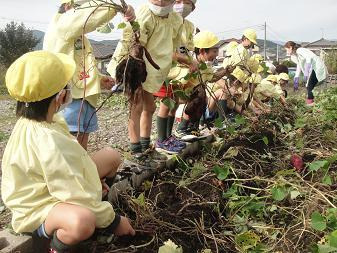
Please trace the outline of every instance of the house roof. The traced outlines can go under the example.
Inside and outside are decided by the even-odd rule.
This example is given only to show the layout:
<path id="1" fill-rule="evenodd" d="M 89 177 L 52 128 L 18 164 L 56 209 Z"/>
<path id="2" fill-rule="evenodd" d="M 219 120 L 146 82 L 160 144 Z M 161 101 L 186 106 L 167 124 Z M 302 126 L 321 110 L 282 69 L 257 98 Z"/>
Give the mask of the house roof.
<path id="1" fill-rule="evenodd" d="M 91 44 L 93 48 L 95 58 L 98 59 L 103 59 L 110 58 L 113 54 L 117 46 L 119 40 L 110 40 L 112 41 L 94 42 Z"/>
<path id="2" fill-rule="evenodd" d="M 242 41 L 234 38 L 229 38 L 231 39 L 220 40 L 216 46 L 218 48 L 222 47 L 222 46 L 231 42 L 231 41 L 235 41 L 239 43 Z"/>
<path id="3" fill-rule="evenodd" d="M 305 47 L 321 47 L 326 48 L 333 47 L 337 47 L 337 42 L 335 41 L 325 40 L 327 39 L 322 38 L 322 39 L 303 45 Z"/>

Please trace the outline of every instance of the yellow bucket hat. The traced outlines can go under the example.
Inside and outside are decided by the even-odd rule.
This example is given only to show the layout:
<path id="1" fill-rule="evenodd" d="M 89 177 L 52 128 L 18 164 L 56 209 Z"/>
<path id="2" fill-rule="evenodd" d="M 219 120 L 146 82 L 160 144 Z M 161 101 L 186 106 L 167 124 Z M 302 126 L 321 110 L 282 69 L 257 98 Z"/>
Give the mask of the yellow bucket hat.
<path id="1" fill-rule="evenodd" d="M 201 48 L 205 49 L 208 48 L 212 48 L 220 41 L 217 36 L 213 33 L 209 31 L 201 31 L 194 36 L 194 43 L 195 47 L 201 49 Z"/>
<path id="2" fill-rule="evenodd" d="M 246 38 L 254 44 L 257 45 L 257 35 L 255 30 L 253 29 L 246 29 L 243 34 Z"/>
<path id="3" fill-rule="evenodd" d="M 6 74 L 5 81 L 6 79 L 6 84 L 9 94 L 15 99 L 21 102 L 37 102 L 52 96 L 56 94 L 65 87 L 74 74 L 75 73 L 76 65 L 72 58 L 64 54 L 58 53 L 59 54 L 54 54 L 47 51 L 33 51 L 25 54 L 16 60 L 9 68 Z"/>
<path id="4" fill-rule="evenodd" d="M 260 54 L 255 54 L 250 58 L 252 58 L 260 62 L 264 61 L 263 60 L 263 56 Z"/>
<path id="5" fill-rule="evenodd" d="M 277 77 L 278 83 L 280 80 L 289 81 L 290 80 L 289 75 L 286 73 L 280 73 Z"/>
<path id="6" fill-rule="evenodd" d="M 268 81 L 275 83 L 277 83 L 278 79 L 277 81 L 277 76 L 275 75 L 270 75 L 265 79 Z"/>
<path id="7" fill-rule="evenodd" d="M 248 77 L 248 75 L 240 68 L 238 67 L 237 66 L 231 74 L 233 76 L 242 83 L 245 83 L 247 81 Z"/>

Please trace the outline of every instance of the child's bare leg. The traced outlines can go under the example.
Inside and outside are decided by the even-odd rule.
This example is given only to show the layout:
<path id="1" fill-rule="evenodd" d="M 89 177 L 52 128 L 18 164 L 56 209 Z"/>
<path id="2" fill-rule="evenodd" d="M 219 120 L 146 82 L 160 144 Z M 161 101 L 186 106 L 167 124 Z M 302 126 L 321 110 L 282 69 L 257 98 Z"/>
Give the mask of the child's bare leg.
<path id="1" fill-rule="evenodd" d="M 145 91 L 143 93 L 143 110 L 141 114 L 140 121 L 140 139 L 142 148 L 142 152 L 148 149 L 150 144 L 150 140 L 152 124 L 152 118 L 156 108 L 153 94 Z"/>
<path id="2" fill-rule="evenodd" d="M 44 224 L 45 226 L 45 232 L 51 237 L 55 231 L 58 240 L 65 244 L 70 246 L 78 244 L 78 243 L 87 239 L 94 233 L 96 224 L 96 219 L 94 213 L 88 209 L 80 206 L 64 203 L 60 203 L 53 207 L 47 217 Z"/>
<path id="3" fill-rule="evenodd" d="M 140 136 L 140 120 L 143 109 L 143 91 L 135 93 L 135 101 L 132 105 L 131 109 L 130 110 L 130 116 L 128 125 L 128 129 L 130 144 L 131 152 L 134 153 L 141 153 Z"/>
<path id="4" fill-rule="evenodd" d="M 106 177 L 114 177 L 121 163 L 122 162 L 121 157 L 118 151 L 111 148 L 107 147 L 91 155 L 91 156 L 97 167 L 98 172 L 101 179 L 105 178 Z"/>
<path id="5" fill-rule="evenodd" d="M 89 137 L 89 133 L 80 133 L 77 138 L 78 141 L 82 147 L 86 150 L 87 150 L 88 141 Z M 77 136 L 77 133 L 74 133 L 75 136 Z"/>

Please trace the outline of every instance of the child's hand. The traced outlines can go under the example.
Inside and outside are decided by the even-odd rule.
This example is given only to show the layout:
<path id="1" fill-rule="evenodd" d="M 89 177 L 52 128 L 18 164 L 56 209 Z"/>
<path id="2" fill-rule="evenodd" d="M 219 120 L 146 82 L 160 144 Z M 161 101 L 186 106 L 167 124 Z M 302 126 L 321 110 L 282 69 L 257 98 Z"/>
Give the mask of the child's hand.
<path id="1" fill-rule="evenodd" d="M 125 21 L 126 21 L 130 22 L 135 20 L 136 18 L 134 10 L 132 6 L 130 5 L 128 5 L 128 8 L 124 15 L 124 17 Z"/>
<path id="2" fill-rule="evenodd" d="M 199 63 L 195 60 L 194 60 L 190 63 L 189 68 L 190 72 L 193 72 L 191 73 L 198 71 L 199 69 Z"/>
<path id="3" fill-rule="evenodd" d="M 111 90 L 111 89 L 114 85 L 115 84 L 115 80 L 111 77 L 109 76 L 105 76 L 101 78 L 101 87 L 104 89 Z"/>
<path id="4" fill-rule="evenodd" d="M 126 217 L 122 216 L 121 215 L 121 219 L 119 224 L 114 233 L 117 236 L 125 236 L 129 235 L 133 236 L 135 235 L 135 231 L 132 227 L 129 221 Z"/>

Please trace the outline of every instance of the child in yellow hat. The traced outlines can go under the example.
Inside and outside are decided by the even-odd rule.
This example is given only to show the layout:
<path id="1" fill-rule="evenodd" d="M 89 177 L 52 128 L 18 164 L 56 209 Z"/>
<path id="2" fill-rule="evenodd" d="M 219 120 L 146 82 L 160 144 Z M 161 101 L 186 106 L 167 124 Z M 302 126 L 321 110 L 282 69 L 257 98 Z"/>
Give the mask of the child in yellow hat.
<path id="1" fill-rule="evenodd" d="M 287 105 L 285 100 L 283 91 L 281 87 L 278 82 L 282 80 L 277 78 L 279 77 L 275 75 L 269 75 L 268 77 L 262 80 L 260 84 L 258 84 L 255 90 L 255 95 L 254 93 L 256 103 L 261 107 L 264 108 L 264 111 L 269 112 L 269 107 L 267 103 L 273 99 L 275 99 L 280 100 L 280 101 L 283 105 Z M 285 78 L 284 75 L 283 78 Z"/>
<path id="2" fill-rule="evenodd" d="M 117 13 L 114 8 L 102 7 L 95 9 L 89 6 L 95 6 L 100 2 L 80 0 L 62 0 L 62 3 L 57 14 L 53 18 L 45 35 L 43 45 L 43 49 L 54 53 L 64 53 L 72 57 L 76 63 L 76 71 L 69 84 L 70 86 L 73 99 L 71 103 L 64 109 L 63 114 L 70 130 L 74 135 L 78 136 L 78 140 L 86 150 L 90 132 L 94 132 L 98 129 L 98 125 L 96 113 L 96 108 L 101 89 L 111 89 L 115 81 L 111 77 L 102 75 L 98 70 L 92 47 L 86 35 L 82 41 L 83 28 L 86 22 L 85 30 L 85 34 L 95 31 L 97 28 L 110 21 Z M 132 20 L 135 18 L 133 9 L 130 5 L 125 15 L 126 20 Z M 83 64 L 85 59 L 85 73 Z M 81 7 L 74 9 L 77 6 Z M 93 9 L 95 11 L 92 15 Z"/>
<path id="3" fill-rule="evenodd" d="M 179 54 L 177 53 L 174 60 L 179 60 L 176 58 L 190 57 L 191 61 L 191 64 L 179 64 L 171 69 L 168 75 L 168 80 L 172 80 L 182 74 L 182 69 L 188 70 L 189 66 L 193 65 L 197 66 L 198 63 L 191 57 L 194 50 L 194 46 L 193 37 L 195 33 L 195 28 L 193 23 L 186 18 L 196 9 L 196 0 L 177 0 L 173 7 L 174 11 L 183 17 L 183 23 L 180 47 L 179 50 Z M 172 133 L 172 129 L 174 124 L 176 108 L 171 110 L 167 105 L 161 101 L 156 121 L 157 127 L 157 132 L 158 136 L 155 145 L 157 150 L 171 154 L 180 152 L 187 145 L 184 143 L 177 139 Z M 174 94 L 174 89 L 177 86 L 169 85 L 165 83 L 158 92 L 153 95 L 163 100 L 167 98 L 175 99 L 176 105 L 177 107 L 179 100 Z"/>
<path id="4" fill-rule="evenodd" d="M 117 151 L 108 148 L 100 151 L 90 156 L 87 152 L 70 133 L 65 122 L 55 114 L 69 101 L 67 84 L 71 79 L 76 69 L 76 64 L 72 58 L 64 54 L 55 54 L 45 51 L 35 51 L 22 56 L 11 65 L 6 74 L 6 85 L 10 95 L 17 100 L 17 112 L 18 120 L 12 132 L 4 152 L 2 163 L 2 175 L 1 194 L 4 204 L 12 211 L 12 227 L 16 233 L 33 233 L 33 237 L 51 239 L 52 252 L 67 252 L 74 245 L 89 238 L 94 232 L 96 228 L 104 228 L 117 235 L 134 235 L 135 233 L 127 218 L 117 215 L 109 202 L 102 201 L 102 180 L 106 177 L 113 177 L 121 162 L 121 158 Z M 45 252 L 41 249 L 34 249 L 34 252 Z"/>
<path id="5" fill-rule="evenodd" d="M 183 19 L 181 15 L 173 11 L 175 0 L 166 0 L 162 1 L 156 0 L 148 0 L 148 2 L 137 11 L 137 21 L 140 26 L 140 41 L 150 54 L 154 61 L 160 67 L 160 71 L 154 68 L 145 57 L 143 57 L 146 65 L 147 78 L 142 85 L 142 91 L 136 95 L 131 107 L 130 112 L 129 126 L 128 127 L 131 152 L 135 162 L 146 165 L 150 162 L 166 159 L 166 157 L 153 150 L 149 150 L 151 140 L 150 140 L 152 124 L 152 118 L 156 108 L 155 102 L 153 94 L 159 91 L 167 77 L 172 66 L 173 57 L 181 45 L 181 40 L 183 25 Z M 118 46 L 108 67 L 108 71 L 113 78 L 116 74 L 116 67 L 124 57 L 128 55 L 129 47 L 133 39 L 131 26 L 124 29 L 123 37 Z M 185 59 L 177 58 L 177 60 L 183 63 L 190 64 L 188 57 L 183 58 Z"/>
<path id="6" fill-rule="evenodd" d="M 243 33 L 241 41 L 241 43 L 233 50 L 232 55 L 230 61 L 230 65 L 235 66 L 240 65 L 245 67 L 250 57 L 250 53 L 248 50 L 252 48 L 256 45 L 257 45 L 257 35 L 255 30 L 253 29 L 246 29 Z"/>
<path id="7" fill-rule="evenodd" d="M 194 36 L 195 54 L 195 58 L 200 65 L 204 65 L 204 67 L 200 69 L 200 76 L 196 73 L 193 74 L 197 76 L 190 75 L 194 73 L 188 68 L 181 68 L 180 73 L 172 78 L 172 82 L 179 86 L 177 89 L 190 90 L 189 94 L 190 96 L 181 121 L 177 127 L 176 136 L 183 141 L 192 141 L 198 138 L 197 134 L 199 126 L 199 122 L 205 111 L 206 110 L 207 102 L 206 86 L 201 88 L 200 84 L 202 80 L 206 84 L 214 79 L 214 71 L 212 67 L 212 63 L 216 58 L 218 54 L 218 50 L 217 45 L 219 40 L 214 33 L 207 31 L 202 31 Z"/>

